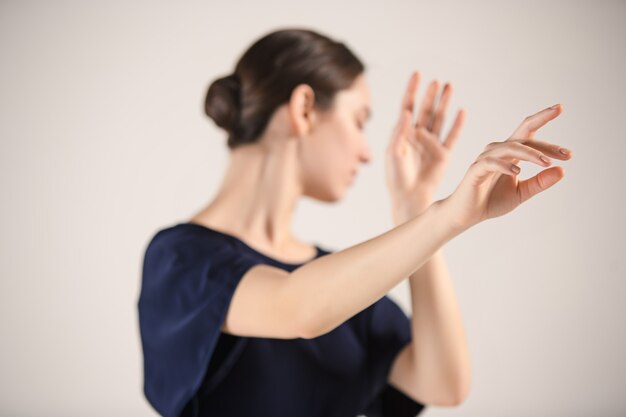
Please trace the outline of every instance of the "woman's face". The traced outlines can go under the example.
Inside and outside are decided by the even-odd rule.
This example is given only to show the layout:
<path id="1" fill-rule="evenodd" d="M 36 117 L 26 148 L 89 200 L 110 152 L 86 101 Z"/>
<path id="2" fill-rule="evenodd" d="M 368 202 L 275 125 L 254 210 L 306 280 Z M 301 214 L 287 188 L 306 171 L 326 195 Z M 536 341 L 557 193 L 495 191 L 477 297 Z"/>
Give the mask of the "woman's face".
<path id="1" fill-rule="evenodd" d="M 320 114 L 309 135 L 302 141 L 300 157 L 303 172 L 304 194 L 316 199 L 329 202 L 335 201 L 341 198 L 352 183 L 361 164 L 371 160 L 371 152 L 363 130 L 371 114 L 369 90 L 363 74 L 360 74 L 350 88 L 341 91 L 336 94 L 333 108 L 327 112 Z"/>

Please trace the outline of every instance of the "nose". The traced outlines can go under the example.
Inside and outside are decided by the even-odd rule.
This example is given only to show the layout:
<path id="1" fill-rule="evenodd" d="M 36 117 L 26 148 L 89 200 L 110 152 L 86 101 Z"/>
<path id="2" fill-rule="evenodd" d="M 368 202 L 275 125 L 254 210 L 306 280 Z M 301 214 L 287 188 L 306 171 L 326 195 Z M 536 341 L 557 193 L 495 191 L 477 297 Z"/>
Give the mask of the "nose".
<path id="1" fill-rule="evenodd" d="M 364 141 L 364 145 L 361 150 L 360 155 L 360 161 L 364 163 L 369 163 L 371 160 L 373 156 L 371 150 L 367 141 Z"/>

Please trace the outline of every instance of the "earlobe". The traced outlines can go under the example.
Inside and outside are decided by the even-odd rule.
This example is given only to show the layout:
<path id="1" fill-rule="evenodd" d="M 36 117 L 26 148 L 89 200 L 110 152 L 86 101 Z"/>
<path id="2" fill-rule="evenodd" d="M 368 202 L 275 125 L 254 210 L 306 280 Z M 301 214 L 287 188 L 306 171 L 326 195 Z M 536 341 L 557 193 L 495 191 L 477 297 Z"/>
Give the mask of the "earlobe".
<path id="1" fill-rule="evenodd" d="M 307 134 L 311 131 L 314 117 L 314 109 L 315 95 L 313 90 L 309 85 L 303 84 L 299 84 L 292 92 L 288 106 L 290 119 L 295 136 L 301 137 Z"/>

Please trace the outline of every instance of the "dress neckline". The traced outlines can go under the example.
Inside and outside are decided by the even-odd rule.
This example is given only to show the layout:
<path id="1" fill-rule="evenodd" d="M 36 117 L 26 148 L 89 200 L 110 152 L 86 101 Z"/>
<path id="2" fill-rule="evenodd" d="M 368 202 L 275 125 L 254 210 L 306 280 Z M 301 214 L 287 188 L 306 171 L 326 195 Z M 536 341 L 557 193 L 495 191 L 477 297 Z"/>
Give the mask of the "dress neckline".
<path id="1" fill-rule="evenodd" d="M 223 232 L 201 224 L 192 222 L 181 222 L 176 225 L 178 227 L 190 227 L 210 232 L 233 240 L 248 251 L 262 258 L 290 267 L 296 267 L 301 266 L 319 257 L 324 251 L 318 244 L 314 244 L 317 253 L 312 257 L 303 262 L 299 263 L 286 262 L 270 256 L 250 246 L 239 238 L 231 234 Z"/>

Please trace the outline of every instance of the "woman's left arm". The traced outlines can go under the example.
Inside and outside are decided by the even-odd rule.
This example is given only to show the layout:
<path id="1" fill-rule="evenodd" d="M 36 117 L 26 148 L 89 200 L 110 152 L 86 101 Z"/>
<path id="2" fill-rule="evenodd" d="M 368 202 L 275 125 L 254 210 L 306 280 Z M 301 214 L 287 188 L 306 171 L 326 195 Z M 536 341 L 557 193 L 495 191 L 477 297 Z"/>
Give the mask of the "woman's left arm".
<path id="1" fill-rule="evenodd" d="M 470 362 L 467 342 L 453 285 L 441 249 L 409 277 L 412 306 L 412 342 L 399 353 L 394 362 L 389 377 L 389 382 L 415 400 L 424 404 L 451 406 L 460 404 L 468 395 L 471 377 Z M 420 76 L 418 72 L 413 72 L 402 103 L 401 113 L 386 153 L 386 168 L 387 182 L 391 195 L 393 222 L 398 225 L 418 215 L 433 202 L 432 196 L 447 166 L 450 152 L 455 144 L 463 123 L 465 114 L 463 110 L 459 111 L 448 135 L 443 143 L 438 140 L 452 89 L 450 83 L 444 86 L 439 102 L 434 103 L 440 85 L 434 80 L 427 90 L 415 124 L 412 120 L 414 101 Z"/>
<path id="2" fill-rule="evenodd" d="M 470 361 L 466 337 L 454 289 L 441 248 L 419 269 L 409 277 L 409 281 L 412 304 L 412 315 L 411 319 L 412 341 L 397 357 L 389 376 L 389 382 L 402 390 L 419 402 L 442 406 L 456 406 L 463 402 L 469 393 L 471 376 Z M 430 204 L 424 199 L 424 209 Z"/>

